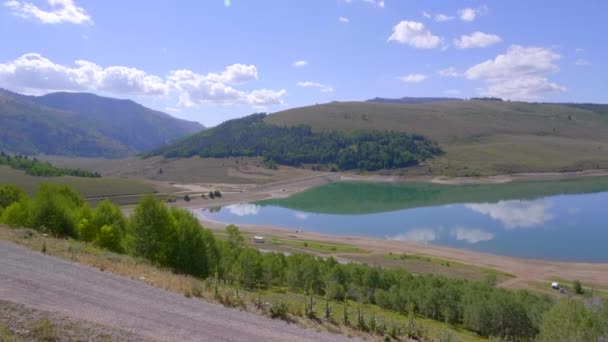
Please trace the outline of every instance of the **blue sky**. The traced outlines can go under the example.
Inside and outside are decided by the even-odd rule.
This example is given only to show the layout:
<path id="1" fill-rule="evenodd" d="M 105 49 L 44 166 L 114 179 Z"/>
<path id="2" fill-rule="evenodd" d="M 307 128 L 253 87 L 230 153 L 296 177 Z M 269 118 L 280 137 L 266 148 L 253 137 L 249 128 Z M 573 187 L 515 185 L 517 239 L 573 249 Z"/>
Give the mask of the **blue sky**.
<path id="1" fill-rule="evenodd" d="M 540 1 L 330 0 L 283 1 L 271 0 L 232 0 L 228 7 L 224 0 L 186 1 L 0 0 L 0 87 L 33 95 L 54 91 L 84 91 L 133 100 L 176 116 L 210 125 L 258 111 L 274 112 L 293 107 L 332 101 L 363 100 L 374 97 L 433 96 L 471 97 L 476 96 L 496 96 L 516 100 L 561 102 L 608 102 L 608 48 L 604 44 L 608 26 L 605 16 L 608 11 L 608 2 L 599 0 L 577 1 Z"/>

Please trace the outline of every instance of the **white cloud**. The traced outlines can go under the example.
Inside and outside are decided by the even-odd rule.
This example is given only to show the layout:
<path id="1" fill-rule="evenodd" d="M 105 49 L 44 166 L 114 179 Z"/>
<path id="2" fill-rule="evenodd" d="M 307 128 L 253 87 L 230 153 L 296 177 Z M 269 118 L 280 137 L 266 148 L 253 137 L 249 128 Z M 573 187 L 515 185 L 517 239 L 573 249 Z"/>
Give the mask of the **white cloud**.
<path id="1" fill-rule="evenodd" d="M 445 14 L 437 14 L 434 16 L 434 20 L 437 22 L 445 22 L 453 20 L 454 18 L 453 16 L 449 16 Z"/>
<path id="2" fill-rule="evenodd" d="M 425 27 L 423 23 L 411 21 L 402 21 L 393 27 L 393 33 L 388 39 L 388 41 L 395 41 L 403 44 L 407 44 L 415 48 L 424 49 L 436 48 L 441 44 L 442 40 L 440 37 L 434 35 Z"/>
<path id="3" fill-rule="evenodd" d="M 414 229 L 402 234 L 400 234 L 390 237 L 386 237 L 388 240 L 405 241 L 421 243 L 425 243 L 426 244 L 435 240 L 439 239 L 439 233 L 433 229 L 429 228 L 422 228 L 418 229 Z"/>
<path id="4" fill-rule="evenodd" d="M 375 6 L 380 8 L 384 8 L 385 6 L 385 2 L 382 0 L 363 0 L 361 1 Z M 343 0 L 347 3 L 351 3 L 354 1 L 352 0 Z"/>
<path id="5" fill-rule="evenodd" d="M 141 70 L 122 66 L 115 66 L 103 68 L 94 63 L 80 60 L 75 62 L 73 66 L 64 66 L 56 63 L 38 54 L 31 53 L 25 54 L 13 61 L 0 65 L 0 85 L 20 91 L 31 93 L 62 90 L 67 91 L 81 91 L 94 90 L 126 94 L 160 95 L 167 93 L 168 88 L 162 79 L 154 75 L 150 75 Z"/>
<path id="6" fill-rule="evenodd" d="M 497 35 L 484 33 L 477 31 L 469 35 L 463 35 L 459 38 L 454 39 L 454 45 L 461 49 L 485 47 L 501 42 L 501 38 Z"/>
<path id="7" fill-rule="evenodd" d="M 585 50 L 582 48 L 576 48 L 575 51 L 577 53 L 583 53 Z"/>
<path id="8" fill-rule="evenodd" d="M 167 78 L 163 78 L 135 68 L 120 66 L 111 66 L 104 68 L 92 62 L 79 60 L 72 67 L 55 63 L 39 54 L 29 53 L 9 62 L 0 65 L 0 86 L 31 94 L 53 91 L 94 91 L 124 95 L 150 95 L 163 96 L 171 93 L 179 96 L 179 105 L 194 106 L 207 102 L 221 104 L 246 104 L 257 106 L 281 104 L 286 91 L 262 89 L 247 92 L 235 89 L 231 86 L 258 79 L 257 67 L 252 65 L 234 64 L 229 66 L 221 73 L 198 74 L 188 70 L 172 70 Z"/>
<path id="9" fill-rule="evenodd" d="M 438 74 L 443 77 L 461 77 L 462 75 L 463 74 L 459 72 L 453 67 L 447 67 L 449 68 L 442 69 L 437 71 Z"/>
<path id="10" fill-rule="evenodd" d="M 405 76 L 399 77 L 400 80 L 407 83 L 419 83 L 427 79 L 428 78 L 426 75 L 422 74 L 410 74 Z"/>
<path id="11" fill-rule="evenodd" d="M 92 23 L 91 17 L 83 8 L 78 6 L 71 0 L 46 0 L 51 8 L 48 10 L 44 10 L 30 2 L 14 0 L 9 0 L 4 3 L 6 7 L 12 10 L 13 14 L 25 18 L 34 18 L 45 24 L 51 24 L 70 23 L 77 24 Z"/>
<path id="12" fill-rule="evenodd" d="M 259 79 L 258 78 L 257 68 L 253 65 L 234 64 L 227 67 L 226 70 L 219 74 L 215 73 L 209 73 L 206 77 L 209 81 L 222 83 L 229 84 L 241 84 L 250 81 Z"/>
<path id="13" fill-rule="evenodd" d="M 308 65 L 308 62 L 305 60 L 298 60 L 296 61 L 295 61 L 291 64 L 293 68 L 294 67 L 299 68 Z"/>
<path id="14" fill-rule="evenodd" d="M 428 18 L 426 19 L 430 19 L 432 16 L 431 14 L 425 11 L 422 12 L 423 17 Z"/>
<path id="15" fill-rule="evenodd" d="M 550 49 L 535 47 L 525 47 L 514 45 L 509 48 L 505 54 L 498 55 L 495 59 L 486 61 L 471 67 L 464 73 L 468 80 L 481 80 L 487 83 L 487 88 L 483 90 L 484 94 L 503 98 L 521 100 L 536 99 L 545 94 L 565 91 L 564 87 L 551 82 L 547 78 L 547 74 L 558 71 L 559 67 L 554 63 L 562 57 Z"/>
<path id="16" fill-rule="evenodd" d="M 344 17 L 340 16 L 338 20 L 339 20 L 339 22 L 345 23 L 349 23 L 350 20 L 346 17 Z"/>
<path id="17" fill-rule="evenodd" d="M 484 15 L 487 11 L 487 7 L 486 6 L 482 6 L 476 9 L 472 8 L 464 8 L 458 11 L 459 18 L 463 21 L 467 22 L 471 22 L 475 20 L 478 16 Z"/>
<path id="18" fill-rule="evenodd" d="M 590 65 L 590 62 L 588 60 L 581 58 L 580 58 L 575 61 L 575 65 L 582 66 Z"/>
<path id="19" fill-rule="evenodd" d="M 494 238 L 494 234 L 483 230 L 474 228 L 457 227 L 453 229 L 452 228 L 451 233 L 457 240 L 461 241 L 465 241 L 471 244 L 473 244 L 484 241 L 488 241 Z"/>
<path id="20" fill-rule="evenodd" d="M 333 92 L 334 89 L 331 87 L 321 83 L 308 81 L 302 81 L 297 83 L 297 85 L 301 87 L 307 87 L 318 88 L 323 92 Z"/>
<path id="21" fill-rule="evenodd" d="M 465 207 L 481 214 L 486 215 L 502 223 L 505 229 L 509 230 L 519 228 L 527 228 L 540 225 L 552 219 L 553 215 L 548 211 L 552 206 L 550 202 L 546 200 L 525 201 L 517 200 L 511 200 L 509 201 L 501 201 L 497 203 L 467 204 Z"/>
<path id="22" fill-rule="evenodd" d="M 256 215 L 260 212 L 261 207 L 257 205 L 246 203 L 242 204 L 240 204 L 230 205 L 225 207 L 230 213 L 239 216 L 245 216 Z"/>

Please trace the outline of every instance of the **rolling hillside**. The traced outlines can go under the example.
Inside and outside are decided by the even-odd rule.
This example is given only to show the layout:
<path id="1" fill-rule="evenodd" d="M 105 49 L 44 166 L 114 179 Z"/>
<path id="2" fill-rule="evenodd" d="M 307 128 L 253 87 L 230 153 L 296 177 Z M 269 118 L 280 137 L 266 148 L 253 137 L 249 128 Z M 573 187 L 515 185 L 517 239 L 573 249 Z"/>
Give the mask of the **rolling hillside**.
<path id="1" fill-rule="evenodd" d="M 373 102 L 338 102 L 292 109 L 269 115 L 265 122 L 282 126 L 309 125 L 316 131 L 336 130 L 341 131 L 353 131 L 369 129 L 394 130 L 423 135 L 437 142 L 446 154 L 430 161 L 425 165 L 409 172 L 467 176 L 520 172 L 568 171 L 585 169 L 608 168 L 608 114 L 608 105 L 539 104 L 535 103 L 487 101 L 450 101 L 421 104 L 397 104 Z"/>
<path id="2" fill-rule="evenodd" d="M 146 108 L 132 101 L 101 97 L 93 94 L 77 93 L 53 93 L 38 97 L 21 95 L 0 89 L 0 149 L 17 153 L 34 154 L 42 153 L 48 154 L 94 157 L 121 157 L 156 148 L 203 129 L 203 126 L 197 123 L 174 118 L 164 113 Z"/>

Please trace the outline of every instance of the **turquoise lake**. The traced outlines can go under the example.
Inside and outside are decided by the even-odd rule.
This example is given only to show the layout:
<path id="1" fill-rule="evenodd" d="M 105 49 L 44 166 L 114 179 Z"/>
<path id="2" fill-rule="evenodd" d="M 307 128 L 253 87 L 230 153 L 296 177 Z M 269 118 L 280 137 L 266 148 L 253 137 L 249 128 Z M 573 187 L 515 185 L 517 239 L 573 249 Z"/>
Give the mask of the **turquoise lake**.
<path id="1" fill-rule="evenodd" d="M 563 181 L 523 182 L 494 185 L 444 185 L 413 183 L 383 184 L 373 183 L 336 183 L 309 190 L 284 199 L 232 205 L 220 208 L 202 209 L 199 213 L 211 219 L 227 223 L 271 225 L 322 233 L 353 236 L 364 236 L 454 247 L 502 255 L 549 260 L 608 262 L 608 178 L 589 178 Z"/>

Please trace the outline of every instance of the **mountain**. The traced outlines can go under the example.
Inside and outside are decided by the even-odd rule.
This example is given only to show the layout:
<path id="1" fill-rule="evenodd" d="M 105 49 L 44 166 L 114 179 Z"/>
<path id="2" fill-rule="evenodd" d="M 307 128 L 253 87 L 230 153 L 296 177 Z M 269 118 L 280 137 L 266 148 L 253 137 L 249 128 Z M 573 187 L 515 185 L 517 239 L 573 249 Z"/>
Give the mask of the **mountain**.
<path id="1" fill-rule="evenodd" d="M 38 153 L 93 157 L 121 157 L 157 148 L 204 129 L 199 123 L 178 119 L 164 113 L 147 108 L 130 100 L 114 99 L 87 93 L 71 93 L 65 92 L 53 93 L 41 96 L 27 96 L 0 89 L 0 149 L 18 153 L 34 154 Z"/>
<path id="2" fill-rule="evenodd" d="M 365 101 L 368 102 L 389 103 L 404 104 L 417 104 L 432 103 L 441 102 L 458 101 L 462 101 L 464 100 L 459 98 L 439 97 L 404 97 L 396 99 L 378 97 Z"/>

